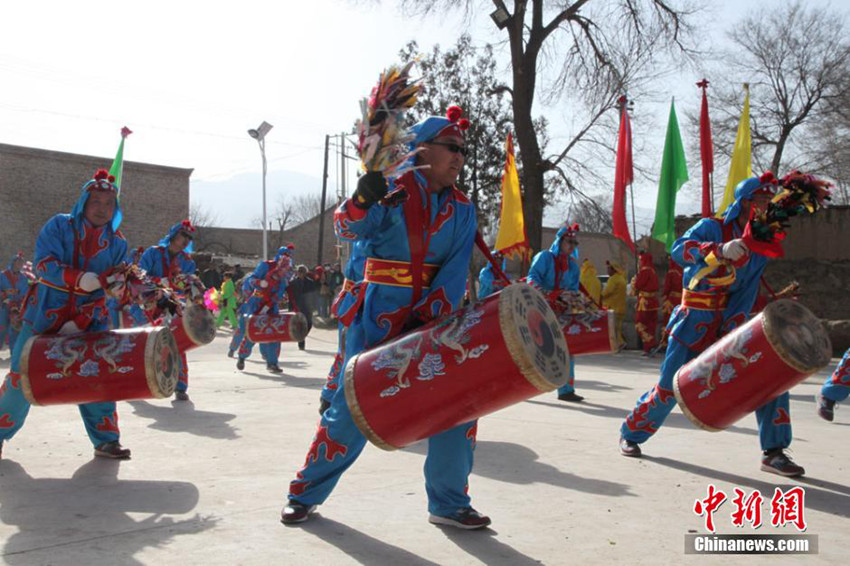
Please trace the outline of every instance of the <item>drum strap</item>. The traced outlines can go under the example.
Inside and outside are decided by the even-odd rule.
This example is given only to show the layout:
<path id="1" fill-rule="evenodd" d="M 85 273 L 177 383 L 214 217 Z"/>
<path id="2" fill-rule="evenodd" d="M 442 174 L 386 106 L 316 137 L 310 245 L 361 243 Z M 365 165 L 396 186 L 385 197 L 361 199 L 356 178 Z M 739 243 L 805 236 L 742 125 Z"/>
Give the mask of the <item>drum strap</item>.
<path id="1" fill-rule="evenodd" d="M 494 274 L 506 284 L 510 284 L 510 280 L 502 270 L 501 267 L 492 255 L 489 248 L 484 241 L 483 237 L 479 231 L 476 231 L 475 242 L 479 249 L 492 266 Z"/>

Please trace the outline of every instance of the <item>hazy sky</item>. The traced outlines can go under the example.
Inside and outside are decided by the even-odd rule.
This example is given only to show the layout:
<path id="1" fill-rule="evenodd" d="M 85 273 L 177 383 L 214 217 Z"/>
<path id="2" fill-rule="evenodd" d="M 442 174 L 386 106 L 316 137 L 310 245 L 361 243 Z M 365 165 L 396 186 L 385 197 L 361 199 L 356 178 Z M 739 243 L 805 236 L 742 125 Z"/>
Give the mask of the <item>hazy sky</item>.
<path id="1" fill-rule="evenodd" d="M 246 226 L 261 213 L 260 150 L 245 132 L 265 120 L 275 126 L 266 140 L 270 174 L 269 211 L 279 197 L 320 188 L 324 135 L 347 129 L 358 116 L 358 100 L 368 93 L 382 68 L 397 60 L 397 52 L 408 41 L 416 38 L 424 52 L 437 42 L 448 47 L 465 28 L 456 13 L 441 20 L 403 19 L 391 0 L 382 3 L 335 0 L 244 0 L 240 2 L 149 0 L 145 2 L 5 2 L 0 20 L 0 142 L 83 154 L 112 156 L 118 144 L 120 127 L 127 124 L 135 133 L 127 140 L 125 159 L 194 169 L 191 198 L 214 213 L 222 226 Z M 754 7 L 780 5 L 782 1 L 726 0 L 715 3 L 710 32 L 721 41 L 723 26 Z M 504 38 L 489 19 L 490 2 L 482 2 L 483 9 L 472 20 L 470 31 L 476 44 L 495 43 Z M 639 188 L 638 205 L 653 209 L 655 189 L 649 186 Z M 567 108 L 541 108 L 550 117 L 555 137 Z M 681 122 L 685 110 L 699 102 L 695 88 L 691 101 L 676 100 Z M 659 113 L 658 154 L 664 135 L 666 106 Z M 697 209 L 694 198 L 683 198 L 678 205 L 683 212 Z M 335 164 L 329 168 L 331 189 L 336 185 Z M 684 77 L 683 85 L 698 79 L 696 75 Z M 700 171 L 691 171 L 691 179 L 698 179 Z"/>

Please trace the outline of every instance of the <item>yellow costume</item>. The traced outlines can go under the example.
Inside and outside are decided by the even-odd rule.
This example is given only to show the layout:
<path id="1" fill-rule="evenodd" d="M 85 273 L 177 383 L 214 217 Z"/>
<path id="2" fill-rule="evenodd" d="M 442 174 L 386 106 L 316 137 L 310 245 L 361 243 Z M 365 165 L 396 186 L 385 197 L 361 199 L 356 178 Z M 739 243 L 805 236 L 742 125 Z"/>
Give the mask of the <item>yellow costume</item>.
<path id="1" fill-rule="evenodd" d="M 602 286 L 598 276 L 597 271 L 594 265 L 589 259 L 585 259 L 581 265 L 580 274 L 580 284 L 595 303 L 600 304 L 601 300 L 601 292 Z"/>
<path id="2" fill-rule="evenodd" d="M 625 343 L 622 331 L 626 310 L 626 298 L 627 284 L 622 266 L 615 262 L 609 262 L 609 266 L 615 271 L 608 279 L 602 292 L 602 299 L 604 307 L 614 311 L 617 334 L 621 345 Z"/>

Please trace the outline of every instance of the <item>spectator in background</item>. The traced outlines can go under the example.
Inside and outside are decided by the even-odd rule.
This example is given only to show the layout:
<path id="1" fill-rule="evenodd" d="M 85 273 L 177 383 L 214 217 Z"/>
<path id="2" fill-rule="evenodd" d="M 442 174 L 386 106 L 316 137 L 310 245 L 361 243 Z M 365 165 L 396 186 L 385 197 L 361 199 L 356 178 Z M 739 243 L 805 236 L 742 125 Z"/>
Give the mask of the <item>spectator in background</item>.
<path id="1" fill-rule="evenodd" d="M 222 284 L 222 276 L 218 269 L 215 265 L 210 265 L 201 275 L 201 280 L 207 289 L 214 288 L 218 289 Z"/>
<path id="2" fill-rule="evenodd" d="M 308 333 L 312 326 L 312 312 L 311 296 L 316 294 L 319 286 L 318 282 L 308 274 L 308 268 L 304 265 L 299 265 L 296 271 L 296 275 L 289 284 L 287 291 L 289 298 L 291 308 L 296 312 L 300 312 L 306 317 L 308 326 Z M 303 340 L 298 343 L 299 350 L 305 350 L 305 341 Z"/>
<path id="3" fill-rule="evenodd" d="M 318 309 L 318 316 L 324 318 L 328 318 L 330 310 L 330 305 L 332 298 L 332 290 L 330 286 L 330 272 L 328 268 L 317 265 L 315 273 L 316 279 L 319 285 Z"/>
<path id="4" fill-rule="evenodd" d="M 241 267 L 241 264 L 236 264 L 233 271 L 233 280 L 237 282 L 241 280 L 245 277 L 245 274 Z"/>

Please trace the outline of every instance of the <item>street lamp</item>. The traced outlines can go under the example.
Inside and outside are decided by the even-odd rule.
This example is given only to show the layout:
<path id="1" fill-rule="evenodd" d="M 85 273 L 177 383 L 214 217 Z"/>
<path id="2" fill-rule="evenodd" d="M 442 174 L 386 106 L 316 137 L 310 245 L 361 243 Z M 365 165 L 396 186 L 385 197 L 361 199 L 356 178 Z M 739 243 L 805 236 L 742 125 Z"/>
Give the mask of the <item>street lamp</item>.
<path id="1" fill-rule="evenodd" d="M 489 15 L 500 30 L 508 26 L 511 16 L 502 0 L 493 0 L 493 1 L 497 9 Z"/>
<path id="2" fill-rule="evenodd" d="M 262 194 L 263 198 L 262 213 L 263 256 L 264 261 L 268 259 L 267 217 L 266 196 L 266 185 L 267 163 L 265 153 L 265 137 L 273 126 L 265 121 L 256 129 L 249 129 L 248 133 L 250 137 L 257 140 L 260 148 L 262 160 Z"/>

